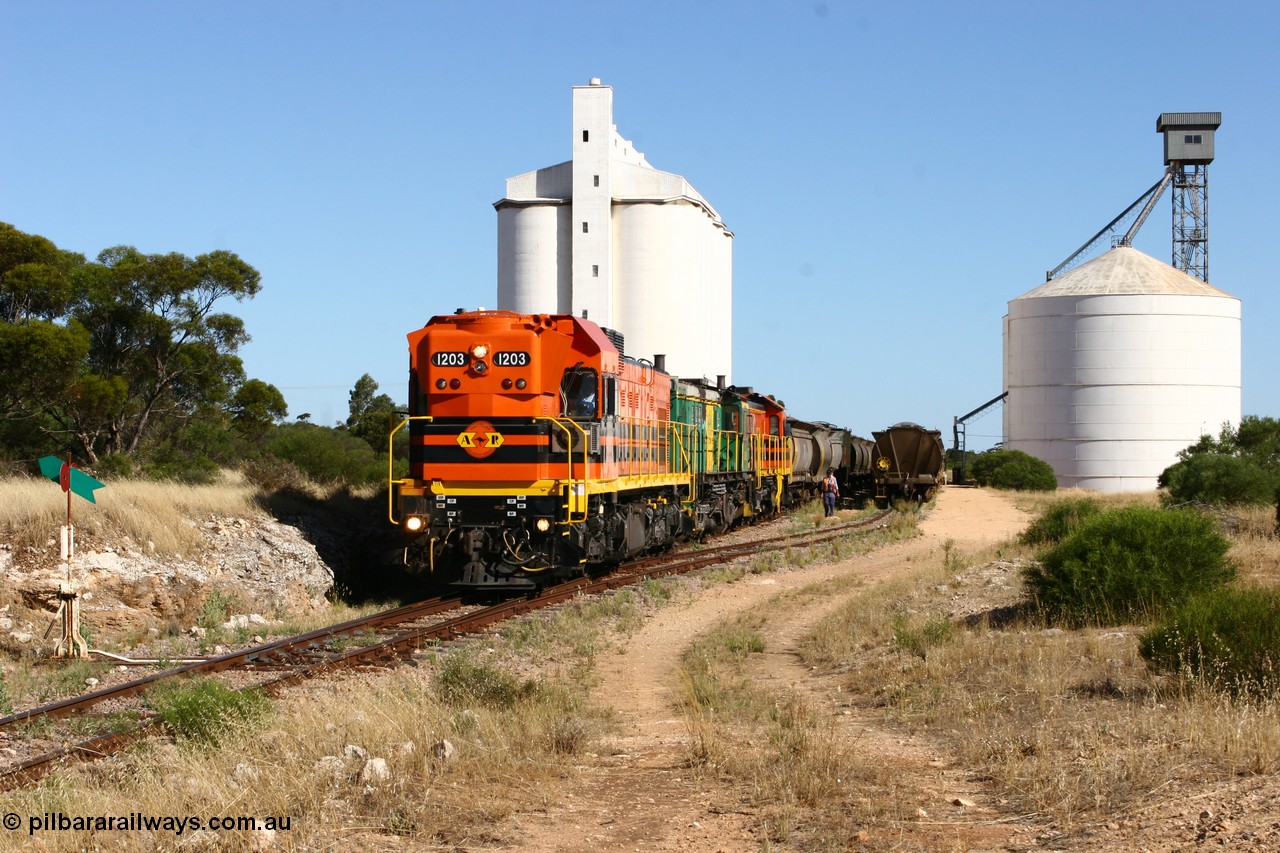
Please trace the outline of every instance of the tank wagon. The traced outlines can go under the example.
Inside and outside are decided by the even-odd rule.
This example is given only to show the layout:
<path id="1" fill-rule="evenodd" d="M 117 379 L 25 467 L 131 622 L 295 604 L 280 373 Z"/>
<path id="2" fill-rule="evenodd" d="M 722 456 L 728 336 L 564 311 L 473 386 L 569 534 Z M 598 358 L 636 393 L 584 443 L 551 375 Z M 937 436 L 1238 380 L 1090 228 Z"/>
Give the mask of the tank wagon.
<path id="1" fill-rule="evenodd" d="M 855 435 L 843 428 L 824 422 L 808 422 L 788 417 L 788 425 L 794 448 L 794 461 L 792 479 L 793 490 L 804 497 L 817 496 L 828 469 L 835 468 L 842 495 L 855 499 L 868 494 L 872 482 L 871 478 L 875 443 Z"/>
<path id="2" fill-rule="evenodd" d="M 621 336 L 580 317 L 501 311 L 460 312 L 436 317 L 409 335 L 409 414 L 392 433 L 409 432 L 408 476 L 390 479 L 388 515 L 406 537 L 405 564 L 413 571 L 430 571 L 461 588 L 525 590 L 670 546 L 674 542 L 762 518 L 816 494 L 828 468 L 836 468 L 844 496 L 871 493 L 875 444 L 830 424 L 789 419 L 782 401 L 748 387 L 728 387 L 670 376 L 659 357 L 652 362 L 625 356 Z"/>
<path id="3" fill-rule="evenodd" d="M 875 441 L 873 466 L 874 495 L 877 505 L 885 507 L 895 500 L 927 501 L 933 497 L 937 488 L 944 480 L 945 450 L 940 431 L 927 429 L 915 423 L 901 422 L 881 431 L 872 431 Z"/>

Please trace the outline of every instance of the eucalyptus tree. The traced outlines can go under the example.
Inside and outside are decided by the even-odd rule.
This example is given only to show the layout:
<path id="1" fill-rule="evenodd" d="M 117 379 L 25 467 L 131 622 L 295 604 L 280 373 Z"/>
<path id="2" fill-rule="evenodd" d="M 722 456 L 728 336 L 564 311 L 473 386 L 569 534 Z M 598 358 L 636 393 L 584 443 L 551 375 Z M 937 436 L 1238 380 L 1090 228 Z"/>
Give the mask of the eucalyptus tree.
<path id="1" fill-rule="evenodd" d="M 106 454 L 135 454 L 157 435 L 168 441 L 198 420 L 204 428 L 233 425 L 248 433 L 259 433 L 288 411 L 277 388 L 247 377 L 237 351 L 250 339 L 240 318 L 217 309 L 228 299 L 240 301 L 254 297 L 262 287 L 258 271 L 231 251 L 218 250 L 191 258 L 180 253 L 146 254 L 129 245 L 106 249 L 92 262 L 58 249 L 48 240 L 0 223 L 0 422 L 21 423 L 26 444 L 34 434 L 78 450 L 93 464 Z M 13 445 L 15 430 L 7 430 L 2 439 Z"/>

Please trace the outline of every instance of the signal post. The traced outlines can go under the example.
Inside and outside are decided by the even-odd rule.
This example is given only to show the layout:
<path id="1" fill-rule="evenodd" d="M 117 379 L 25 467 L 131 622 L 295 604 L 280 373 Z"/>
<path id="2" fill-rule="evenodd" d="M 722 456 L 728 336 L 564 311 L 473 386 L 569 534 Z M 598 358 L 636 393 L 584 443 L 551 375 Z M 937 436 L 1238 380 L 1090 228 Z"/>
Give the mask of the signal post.
<path id="1" fill-rule="evenodd" d="M 92 503 L 96 503 L 93 492 L 104 485 L 73 466 L 69 455 L 65 463 L 53 455 L 39 459 L 41 473 L 58 483 L 67 496 L 67 520 L 60 532 L 60 555 L 65 571 L 64 579 L 60 583 L 57 595 L 59 603 L 56 619 L 60 620 L 61 630 L 60 637 L 54 648 L 54 656 L 64 658 L 88 658 L 87 643 L 80 632 L 80 598 L 73 582 L 72 571 L 72 562 L 74 558 L 74 526 L 72 520 L 72 493 L 77 494 Z"/>

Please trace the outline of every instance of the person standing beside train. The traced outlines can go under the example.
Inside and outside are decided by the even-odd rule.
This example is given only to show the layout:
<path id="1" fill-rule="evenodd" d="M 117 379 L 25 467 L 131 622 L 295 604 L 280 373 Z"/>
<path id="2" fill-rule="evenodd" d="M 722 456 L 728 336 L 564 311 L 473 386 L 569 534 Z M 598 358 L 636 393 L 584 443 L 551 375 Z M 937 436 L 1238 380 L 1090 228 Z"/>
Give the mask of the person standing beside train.
<path id="1" fill-rule="evenodd" d="M 834 517 L 836 502 L 839 495 L 838 483 L 836 477 L 834 468 L 829 468 L 826 477 L 823 482 L 822 494 L 825 513 L 825 517 Z"/>

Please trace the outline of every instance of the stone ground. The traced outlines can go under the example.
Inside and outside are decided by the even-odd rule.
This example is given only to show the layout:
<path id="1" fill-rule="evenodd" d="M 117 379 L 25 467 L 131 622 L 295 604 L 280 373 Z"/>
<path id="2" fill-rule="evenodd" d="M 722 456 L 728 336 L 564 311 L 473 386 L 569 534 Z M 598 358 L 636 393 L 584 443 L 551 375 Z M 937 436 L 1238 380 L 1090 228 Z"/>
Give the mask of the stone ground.
<path id="1" fill-rule="evenodd" d="M 81 592 L 83 621 L 108 650 L 119 651 L 123 641 L 158 637 L 173 626 L 186 631 L 194 626 L 212 590 L 234 594 L 239 614 L 303 614 L 328 610 L 326 597 L 334 583 L 334 571 L 302 529 L 264 515 L 249 517 L 212 517 L 195 522 L 205 542 L 204 553 L 188 558 L 159 557 L 133 542 L 77 548 L 74 570 L 75 586 Z M 57 559 L 56 543 L 51 542 L 41 554 L 15 552 L 8 543 L 0 543 L 0 647 L 19 654 L 43 645 L 41 638 L 56 611 L 58 586 L 65 578 L 65 569 Z"/>

